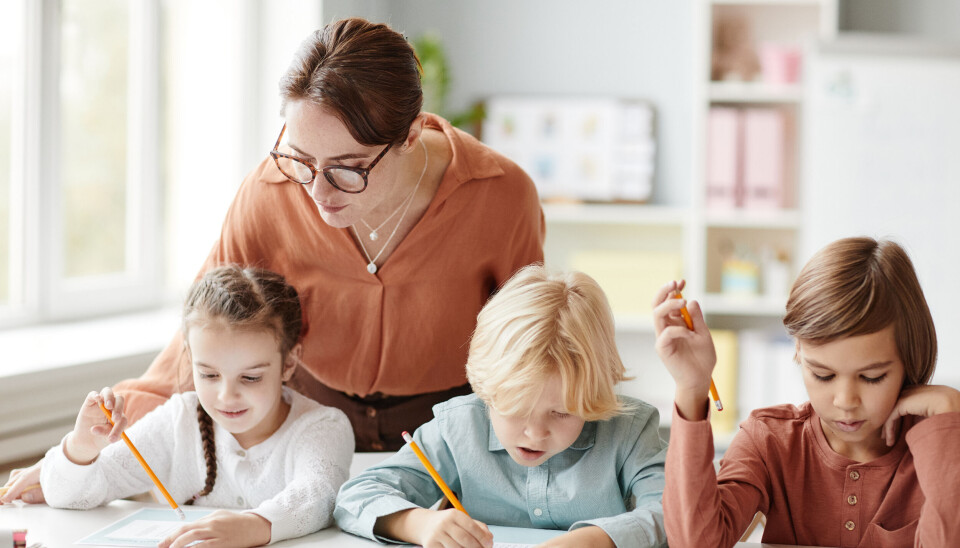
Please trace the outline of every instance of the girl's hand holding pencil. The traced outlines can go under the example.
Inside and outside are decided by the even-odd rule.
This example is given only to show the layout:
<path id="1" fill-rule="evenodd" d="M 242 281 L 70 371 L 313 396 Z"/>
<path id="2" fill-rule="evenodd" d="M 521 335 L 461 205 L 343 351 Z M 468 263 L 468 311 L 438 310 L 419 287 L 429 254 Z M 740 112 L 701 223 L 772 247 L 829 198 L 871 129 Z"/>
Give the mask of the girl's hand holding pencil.
<path id="1" fill-rule="evenodd" d="M 708 396 L 711 385 L 711 375 L 717 359 L 712 339 L 697 302 L 673 297 L 683 289 L 685 282 L 672 281 L 659 289 L 653 302 L 653 316 L 656 335 L 656 350 L 676 383 L 675 401 L 679 412 L 686 420 L 704 420 L 707 415 Z M 682 313 L 684 307 L 688 310 L 692 328 L 688 328 Z"/>
<path id="2" fill-rule="evenodd" d="M 90 392 L 87 396 L 78 415 L 74 429 L 67 438 L 63 448 L 65 456 L 75 464 L 86 465 L 95 460 L 103 448 L 121 439 L 121 434 L 127 426 L 127 419 L 123 412 L 123 397 L 114 394 L 111 388 L 105 387 L 99 392 Z M 112 425 L 100 408 L 101 402 L 111 414 Z"/>

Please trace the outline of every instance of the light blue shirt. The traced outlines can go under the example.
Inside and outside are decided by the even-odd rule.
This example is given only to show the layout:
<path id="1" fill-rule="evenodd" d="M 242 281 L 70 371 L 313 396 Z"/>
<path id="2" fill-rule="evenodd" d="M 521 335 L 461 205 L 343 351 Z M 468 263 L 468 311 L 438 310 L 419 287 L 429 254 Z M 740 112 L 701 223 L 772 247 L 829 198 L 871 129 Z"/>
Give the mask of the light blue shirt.
<path id="1" fill-rule="evenodd" d="M 621 397 L 633 410 L 605 421 L 586 422 L 577 440 L 568 448 L 537 467 L 526 467 L 514 462 L 496 436 L 490 422 L 485 404 L 474 395 L 457 397 L 433 407 L 435 418 L 414 432 L 415 441 L 460 500 L 471 517 L 491 525 L 567 530 L 593 525 L 601 527 L 619 548 L 666 547 L 666 536 L 663 524 L 662 495 L 665 483 L 664 465 L 667 445 L 659 436 L 657 408 L 636 399 Z M 393 456 L 344 483 L 338 495 L 333 517 L 342 530 L 382 542 L 391 542 L 372 533 L 377 519 L 408 508 L 429 507 L 444 496 L 408 445 Z"/>

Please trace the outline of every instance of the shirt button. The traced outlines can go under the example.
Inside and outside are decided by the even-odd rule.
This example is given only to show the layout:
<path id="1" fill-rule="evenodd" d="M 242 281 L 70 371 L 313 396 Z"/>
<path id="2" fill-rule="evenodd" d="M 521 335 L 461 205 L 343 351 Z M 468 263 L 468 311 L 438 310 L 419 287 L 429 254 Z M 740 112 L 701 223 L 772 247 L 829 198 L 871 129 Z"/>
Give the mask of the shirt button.
<path id="1" fill-rule="evenodd" d="M 376 417 L 377 413 L 376 409 L 372 407 L 368 407 L 366 411 L 366 416 L 370 418 L 372 418 Z"/>
<path id="2" fill-rule="evenodd" d="M 847 499 L 848 504 L 852 506 L 857 504 L 857 497 L 854 495 L 850 495 Z"/>
<path id="3" fill-rule="evenodd" d="M 856 470 L 854 470 L 850 472 L 849 476 L 852 480 L 857 481 L 860 477 L 860 473 Z"/>
<path id="4" fill-rule="evenodd" d="M 855 523 L 852 521 L 847 521 L 844 525 L 844 527 L 848 530 L 852 531 L 855 527 Z"/>
<path id="5" fill-rule="evenodd" d="M 242 506 L 244 505 L 244 501 L 242 497 L 238 497 L 237 500 L 237 504 L 238 506 Z"/>
<path id="6" fill-rule="evenodd" d="M 235 453 L 240 457 L 245 457 L 246 453 L 242 450 L 239 450 Z"/>
<path id="7" fill-rule="evenodd" d="M 540 508 L 536 508 L 535 510 L 534 508 L 534 514 L 538 517 L 542 516 L 543 512 Z"/>
<path id="8" fill-rule="evenodd" d="M 375 441 L 371 443 L 371 447 L 375 450 L 377 451 L 381 451 L 385 448 L 384 447 L 383 443 L 379 441 Z"/>

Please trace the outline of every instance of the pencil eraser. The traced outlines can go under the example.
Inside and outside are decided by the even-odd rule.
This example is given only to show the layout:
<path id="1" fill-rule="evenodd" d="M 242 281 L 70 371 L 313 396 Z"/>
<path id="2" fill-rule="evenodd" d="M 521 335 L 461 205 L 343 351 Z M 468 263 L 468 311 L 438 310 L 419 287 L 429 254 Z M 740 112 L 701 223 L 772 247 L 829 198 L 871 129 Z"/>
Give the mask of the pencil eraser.
<path id="1" fill-rule="evenodd" d="M 403 431 L 402 434 L 402 438 L 407 442 L 411 442 L 412 440 L 412 436 L 407 431 Z"/>

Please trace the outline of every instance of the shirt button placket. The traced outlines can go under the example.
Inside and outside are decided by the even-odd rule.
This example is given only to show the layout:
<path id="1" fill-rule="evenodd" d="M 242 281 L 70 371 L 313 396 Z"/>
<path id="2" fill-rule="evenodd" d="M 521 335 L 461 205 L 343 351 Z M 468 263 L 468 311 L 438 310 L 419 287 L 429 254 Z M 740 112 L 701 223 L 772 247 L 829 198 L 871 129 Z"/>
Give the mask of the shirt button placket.
<path id="1" fill-rule="evenodd" d="M 545 464 L 528 469 L 527 487 L 529 508 L 531 508 L 529 517 L 535 528 L 545 528 L 549 523 L 549 514 L 544 518 L 546 503 L 547 482 L 548 474 L 547 465 Z"/>
<path id="2" fill-rule="evenodd" d="M 841 521 L 841 546 L 858 546 L 861 534 L 856 525 L 861 522 L 860 509 L 859 503 L 862 490 L 862 474 L 858 469 L 848 468 L 844 484 L 844 500 L 846 504 L 843 505 L 840 517 Z"/>

